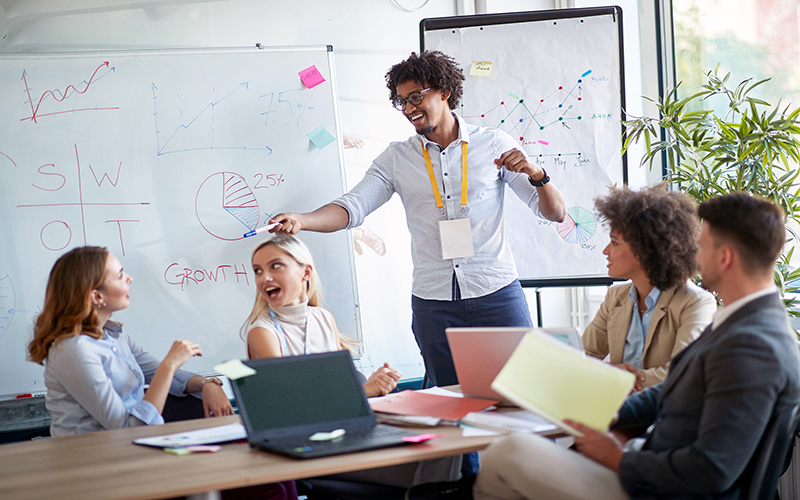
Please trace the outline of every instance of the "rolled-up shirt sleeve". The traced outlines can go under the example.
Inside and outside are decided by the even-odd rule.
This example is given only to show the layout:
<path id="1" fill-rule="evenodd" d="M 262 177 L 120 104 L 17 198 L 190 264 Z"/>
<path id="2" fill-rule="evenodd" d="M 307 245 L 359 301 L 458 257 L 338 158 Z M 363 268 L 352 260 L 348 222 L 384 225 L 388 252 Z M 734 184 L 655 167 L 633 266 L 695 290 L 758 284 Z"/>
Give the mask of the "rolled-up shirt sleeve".
<path id="1" fill-rule="evenodd" d="M 343 229 L 349 229 L 360 226 L 368 215 L 388 201 L 394 195 L 395 190 L 384 167 L 379 166 L 382 156 L 378 157 L 365 174 L 364 178 L 350 191 L 332 202 L 348 211 L 349 219 L 348 225 Z"/>

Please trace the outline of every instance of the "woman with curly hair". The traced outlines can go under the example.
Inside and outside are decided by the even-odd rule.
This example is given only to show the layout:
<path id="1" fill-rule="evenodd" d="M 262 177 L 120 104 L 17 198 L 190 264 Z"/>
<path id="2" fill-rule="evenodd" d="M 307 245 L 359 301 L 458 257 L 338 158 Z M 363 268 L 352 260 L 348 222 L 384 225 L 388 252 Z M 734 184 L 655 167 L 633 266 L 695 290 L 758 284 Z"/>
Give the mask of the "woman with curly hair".
<path id="1" fill-rule="evenodd" d="M 694 340 L 711 321 L 717 305 L 712 295 L 689 281 L 698 272 L 696 258 L 700 228 L 694 202 L 685 194 L 667 191 L 663 184 L 636 191 L 625 188 L 613 190 L 610 194 L 595 200 L 598 211 L 610 226 L 610 242 L 603 252 L 608 257 L 608 276 L 630 280 L 625 283 L 612 286 L 595 317 L 584 332 L 583 341 L 587 353 L 602 360 L 610 354 L 610 362 L 637 375 L 636 390 L 660 383 L 666 376 L 672 357 Z"/>

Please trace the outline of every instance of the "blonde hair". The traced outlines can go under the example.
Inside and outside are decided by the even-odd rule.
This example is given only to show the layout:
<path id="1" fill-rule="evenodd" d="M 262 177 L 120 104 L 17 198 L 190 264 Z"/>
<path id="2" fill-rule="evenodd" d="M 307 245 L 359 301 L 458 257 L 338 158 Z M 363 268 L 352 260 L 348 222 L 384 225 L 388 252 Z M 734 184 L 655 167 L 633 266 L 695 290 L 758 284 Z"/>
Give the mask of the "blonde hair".
<path id="1" fill-rule="evenodd" d="M 306 285 L 306 290 L 309 306 L 322 307 L 322 287 L 310 249 L 299 239 L 287 234 L 278 234 L 260 244 L 251 252 L 251 262 L 257 252 L 267 246 L 272 245 L 284 251 L 296 261 L 300 266 L 311 266 L 311 273 Z M 262 293 L 257 288 L 254 304 L 250 314 L 240 329 L 240 337 L 246 342 L 249 328 L 264 312 L 270 308 Z M 346 349 L 352 352 L 359 343 L 343 336 L 337 330 L 336 334 L 338 343 L 341 349 Z"/>
<path id="2" fill-rule="evenodd" d="M 50 348 L 63 339 L 83 334 L 96 339 L 104 338 L 96 308 L 91 301 L 91 292 L 102 287 L 104 283 L 106 267 L 109 252 L 105 247 L 86 246 L 74 248 L 60 257 L 55 263 L 49 275 L 43 310 L 34 320 L 34 337 L 28 345 L 28 360 L 41 364 L 47 358 Z"/>

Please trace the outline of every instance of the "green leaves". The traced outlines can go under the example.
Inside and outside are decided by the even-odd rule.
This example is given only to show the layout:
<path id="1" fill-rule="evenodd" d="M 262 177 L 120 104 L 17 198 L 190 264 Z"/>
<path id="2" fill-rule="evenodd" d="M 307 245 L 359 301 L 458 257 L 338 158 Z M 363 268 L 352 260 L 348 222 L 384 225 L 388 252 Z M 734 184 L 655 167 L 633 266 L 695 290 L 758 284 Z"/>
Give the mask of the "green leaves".
<path id="1" fill-rule="evenodd" d="M 769 80 L 746 79 L 731 89 L 727 86 L 730 74 L 719 76 L 719 66 L 707 73 L 699 91 L 683 99 L 678 99 L 679 84 L 658 101 L 650 100 L 658 109 L 659 117 L 634 117 L 624 122 L 625 136 L 622 151 L 626 152 L 631 144 L 644 140 L 646 152 L 639 165 L 652 167 L 653 161 L 664 153 L 667 161 L 665 179 L 700 203 L 712 197 L 736 191 L 746 191 L 771 200 L 783 208 L 788 220 L 800 223 L 800 187 L 798 183 L 800 156 L 800 120 L 800 109 L 780 108 L 780 103 L 773 107 L 767 102 L 749 94 Z M 792 316 L 800 317 L 800 301 L 785 295 L 800 292 L 800 271 L 789 266 L 794 244 L 787 242 L 783 254 L 775 267 L 775 280 L 784 295 L 787 309 Z M 722 96 L 728 105 L 723 117 L 710 110 L 695 110 L 702 107 L 703 101 L 714 96 Z"/>

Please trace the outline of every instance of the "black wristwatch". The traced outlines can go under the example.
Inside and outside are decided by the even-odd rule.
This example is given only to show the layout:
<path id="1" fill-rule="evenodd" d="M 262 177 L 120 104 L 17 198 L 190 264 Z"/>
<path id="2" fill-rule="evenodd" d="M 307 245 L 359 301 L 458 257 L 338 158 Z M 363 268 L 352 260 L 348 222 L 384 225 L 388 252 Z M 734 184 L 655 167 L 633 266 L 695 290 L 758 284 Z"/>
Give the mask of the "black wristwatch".
<path id="1" fill-rule="evenodd" d="M 535 187 L 542 187 L 547 184 L 550 180 L 550 178 L 547 174 L 546 170 L 542 168 L 542 171 L 544 175 L 543 178 L 537 181 L 533 180 L 532 176 L 528 176 L 528 179 L 531 185 Z"/>

